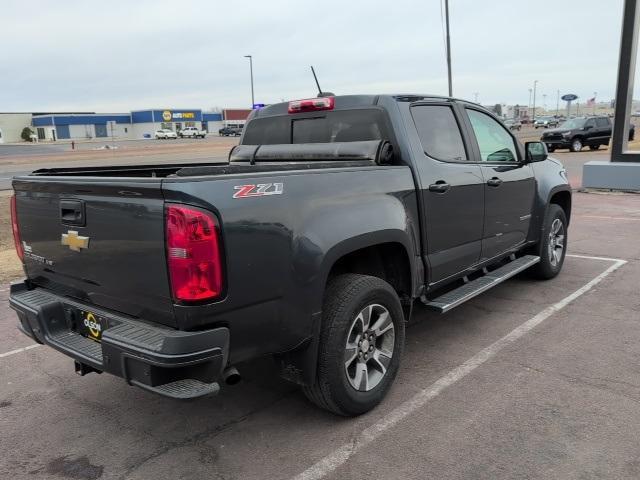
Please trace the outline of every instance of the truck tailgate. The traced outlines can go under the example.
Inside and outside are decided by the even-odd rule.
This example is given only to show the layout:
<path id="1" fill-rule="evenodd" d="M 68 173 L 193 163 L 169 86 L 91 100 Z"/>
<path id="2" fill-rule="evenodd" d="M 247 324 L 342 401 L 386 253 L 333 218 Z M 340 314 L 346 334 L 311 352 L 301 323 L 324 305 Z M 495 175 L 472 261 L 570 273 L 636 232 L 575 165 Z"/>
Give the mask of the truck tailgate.
<path id="1" fill-rule="evenodd" d="M 31 282 L 70 297 L 146 320 L 176 327 L 166 264 L 164 237 L 164 206 L 160 179 L 95 179 L 45 176 L 41 177 L 19 177 L 14 182 L 18 223 L 23 247 L 26 272 Z"/>

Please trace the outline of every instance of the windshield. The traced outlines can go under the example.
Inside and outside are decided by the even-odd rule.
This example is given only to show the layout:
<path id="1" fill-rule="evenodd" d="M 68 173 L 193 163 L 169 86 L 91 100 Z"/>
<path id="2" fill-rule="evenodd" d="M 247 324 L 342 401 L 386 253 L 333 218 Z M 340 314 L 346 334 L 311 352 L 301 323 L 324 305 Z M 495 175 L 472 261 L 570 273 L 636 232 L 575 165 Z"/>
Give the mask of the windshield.
<path id="1" fill-rule="evenodd" d="M 583 128 L 584 125 L 586 121 L 584 118 L 578 118 L 574 119 L 571 119 L 565 122 L 561 125 L 561 128 L 572 129 Z"/>

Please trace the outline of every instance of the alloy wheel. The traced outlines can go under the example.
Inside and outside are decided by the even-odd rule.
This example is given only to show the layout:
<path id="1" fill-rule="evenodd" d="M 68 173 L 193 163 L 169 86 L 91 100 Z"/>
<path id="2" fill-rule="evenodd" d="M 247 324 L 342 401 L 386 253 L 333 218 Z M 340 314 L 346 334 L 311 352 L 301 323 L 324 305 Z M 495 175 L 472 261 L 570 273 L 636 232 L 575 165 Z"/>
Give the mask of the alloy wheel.
<path id="1" fill-rule="evenodd" d="M 549 235 L 548 250 L 548 254 L 551 265 L 555 267 L 559 264 L 562 258 L 564 250 L 564 241 L 565 237 L 564 230 L 564 226 L 562 222 L 558 217 L 552 223 Z"/>
<path id="2" fill-rule="evenodd" d="M 371 304 L 362 309 L 356 317 L 350 327 L 345 347 L 344 363 L 346 375 L 352 387 L 356 390 L 366 392 L 372 390 L 381 382 L 385 375 L 393 357 L 395 338 L 395 330 L 391 315 L 386 307 L 378 304 Z"/>

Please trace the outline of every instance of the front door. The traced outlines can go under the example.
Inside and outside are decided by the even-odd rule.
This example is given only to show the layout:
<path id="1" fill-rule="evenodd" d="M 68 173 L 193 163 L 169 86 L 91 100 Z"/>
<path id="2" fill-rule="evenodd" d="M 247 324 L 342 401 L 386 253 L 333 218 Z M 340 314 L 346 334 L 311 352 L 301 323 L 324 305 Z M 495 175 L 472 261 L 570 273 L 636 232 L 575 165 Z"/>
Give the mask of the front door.
<path id="1" fill-rule="evenodd" d="M 450 103 L 435 103 L 419 102 L 411 105 L 409 114 L 415 128 L 408 127 L 408 134 L 413 137 L 410 143 L 414 148 L 413 157 L 419 179 L 423 220 L 422 238 L 429 274 L 429 284 L 434 284 L 461 273 L 478 262 L 481 252 L 484 206 L 484 184 L 480 167 L 470 161 L 469 148 L 461 133 L 459 120 Z"/>
<path id="2" fill-rule="evenodd" d="M 486 113 L 472 108 L 465 108 L 468 124 L 476 140 L 473 156 L 482 171 L 485 199 L 484 230 L 482 244 L 482 262 L 514 249 L 525 242 L 528 234 L 536 187 L 532 165 L 523 163 L 519 146 L 511 133 L 498 121 Z"/>

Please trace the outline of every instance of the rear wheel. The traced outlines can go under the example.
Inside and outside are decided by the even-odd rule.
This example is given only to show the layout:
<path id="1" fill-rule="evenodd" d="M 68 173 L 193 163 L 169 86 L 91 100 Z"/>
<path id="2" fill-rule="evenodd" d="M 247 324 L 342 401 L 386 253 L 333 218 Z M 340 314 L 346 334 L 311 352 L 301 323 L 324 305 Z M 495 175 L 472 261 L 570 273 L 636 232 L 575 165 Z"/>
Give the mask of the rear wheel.
<path id="1" fill-rule="evenodd" d="M 384 397 L 392 384 L 398 370 L 404 344 L 404 318 L 398 295 L 388 283 L 376 277 L 346 273 L 337 277 L 331 281 L 326 291 L 323 307 L 323 317 L 318 357 L 317 377 L 314 385 L 304 388 L 305 395 L 318 406 L 339 415 L 348 416 L 360 415 L 374 408 Z"/>
<path id="2" fill-rule="evenodd" d="M 531 271 L 537 278 L 544 279 L 551 279 L 558 275 L 562 268 L 566 253 L 567 237 L 567 221 L 565 212 L 559 205 L 553 204 L 549 204 L 547 211 L 542 236 L 539 247 L 540 262 L 533 267 Z"/>
<path id="3" fill-rule="evenodd" d="M 571 141 L 570 150 L 573 152 L 578 152 L 582 150 L 583 146 L 582 140 L 579 138 L 575 138 Z"/>
<path id="4" fill-rule="evenodd" d="M 547 148 L 548 152 L 552 153 L 554 152 L 556 148 L 553 146 L 548 146 Z"/>
<path id="5" fill-rule="evenodd" d="M 600 147 L 600 145 L 598 144 L 594 145 L 591 145 L 589 146 L 590 150 L 595 151 L 599 149 Z"/>

